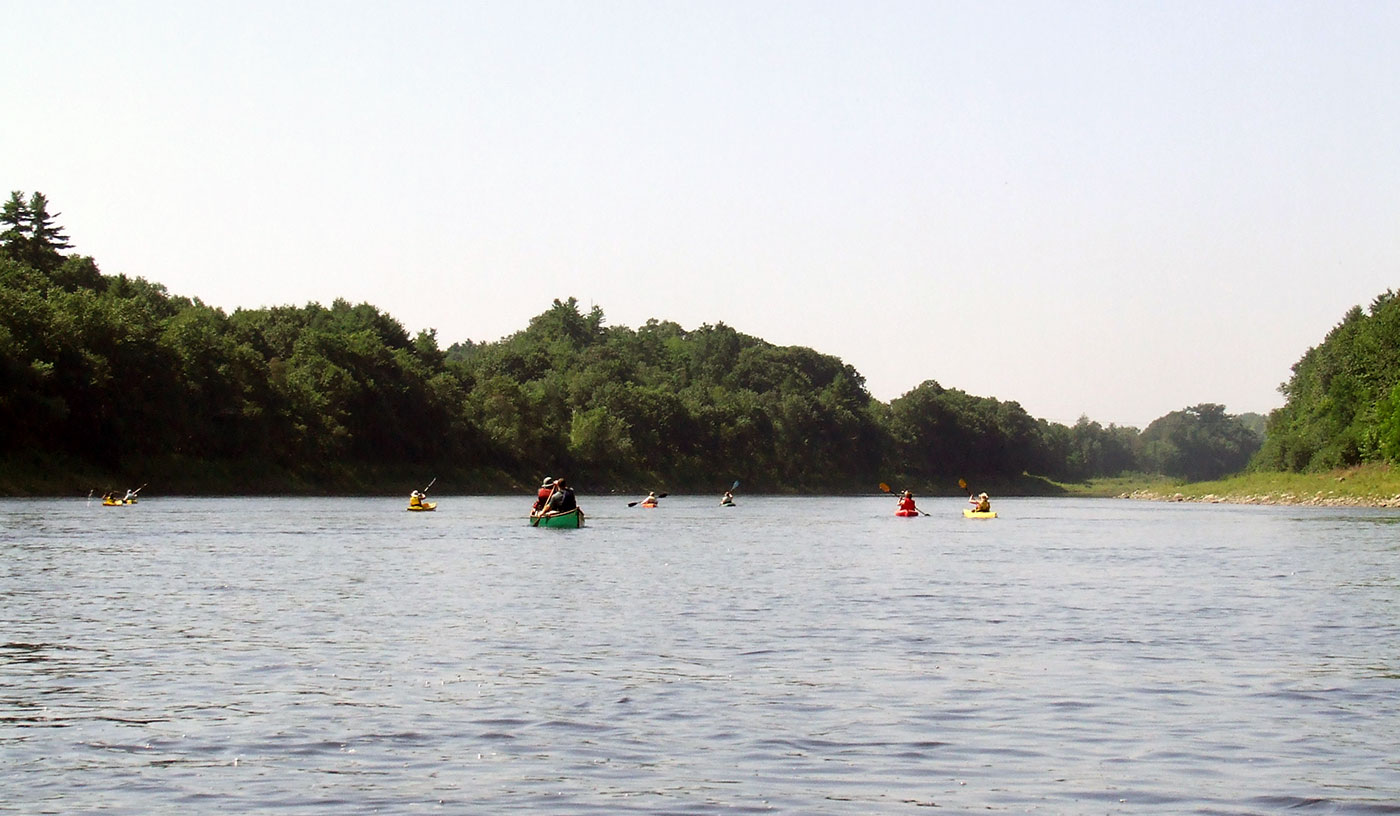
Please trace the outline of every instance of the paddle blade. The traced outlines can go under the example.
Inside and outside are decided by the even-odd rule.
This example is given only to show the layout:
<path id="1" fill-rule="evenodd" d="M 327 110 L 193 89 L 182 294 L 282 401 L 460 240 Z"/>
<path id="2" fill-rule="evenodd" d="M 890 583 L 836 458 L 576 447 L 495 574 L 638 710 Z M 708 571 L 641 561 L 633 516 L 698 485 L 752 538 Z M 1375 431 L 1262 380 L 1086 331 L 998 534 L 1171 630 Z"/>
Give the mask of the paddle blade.
<path id="1" fill-rule="evenodd" d="M 735 480 L 731 486 L 730 490 L 737 490 L 740 484 L 740 480 Z"/>
<path id="2" fill-rule="evenodd" d="M 959 478 L 958 483 L 959 487 L 965 490 L 967 487 L 967 483 L 965 479 Z"/>
<path id="3" fill-rule="evenodd" d="M 878 486 L 881 491 L 887 493 L 891 492 L 891 488 L 887 483 L 881 482 Z"/>

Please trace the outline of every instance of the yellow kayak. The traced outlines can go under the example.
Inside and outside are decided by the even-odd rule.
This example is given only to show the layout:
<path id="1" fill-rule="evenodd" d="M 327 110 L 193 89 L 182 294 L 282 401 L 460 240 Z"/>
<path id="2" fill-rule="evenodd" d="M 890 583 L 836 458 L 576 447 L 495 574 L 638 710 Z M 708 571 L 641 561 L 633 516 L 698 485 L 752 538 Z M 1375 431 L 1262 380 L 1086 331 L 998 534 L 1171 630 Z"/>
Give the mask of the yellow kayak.
<path id="1" fill-rule="evenodd" d="M 418 505 L 410 504 L 407 508 L 408 511 L 417 511 L 421 512 L 428 511 L 433 511 L 436 507 L 436 503 L 428 502 L 424 502 Z"/>
<path id="2" fill-rule="evenodd" d="M 963 509 L 963 515 L 965 518 L 976 519 L 989 519 L 998 517 L 996 511 L 978 511 L 970 509 Z"/>

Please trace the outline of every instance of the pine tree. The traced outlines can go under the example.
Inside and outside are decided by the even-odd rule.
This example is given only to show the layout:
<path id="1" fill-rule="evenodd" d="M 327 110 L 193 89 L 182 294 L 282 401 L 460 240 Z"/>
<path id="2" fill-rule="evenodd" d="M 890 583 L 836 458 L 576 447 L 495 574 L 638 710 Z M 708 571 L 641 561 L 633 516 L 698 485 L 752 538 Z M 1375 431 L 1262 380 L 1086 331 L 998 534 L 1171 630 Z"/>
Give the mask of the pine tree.
<path id="1" fill-rule="evenodd" d="M 55 220 L 61 213 L 48 214 L 49 201 L 41 192 L 35 192 L 31 197 L 28 207 L 31 227 L 31 240 L 36 246 L 51 250 L 56 253 L 60 250 L 73 248 L 62 227 L 56 225 Z"/>
<path id="2" fill-rule="evenodd" d="M 5 256 L 14 260 L 23 260 L 27 249 L 32 220 L 29 209 L 21 191 L 12 191 L 10 198 L 6 201 L 0 214 L 0 222 L 5 228 L 0 234 L 0 250 Z"/>
<path id="3" fill-rule="evenodd" d="M 55 223 L 59 213 L 48 213 L 49 202 L 41 192 L 35 192 L 26 204 L 22 191 L 12 191 L 0 214 L 0 223 L 6 227 L 0 234 L 0 249 L 5 256 L 49 273 L 63 263 L 62 251 L 72 247 L 64 230 Z"/>

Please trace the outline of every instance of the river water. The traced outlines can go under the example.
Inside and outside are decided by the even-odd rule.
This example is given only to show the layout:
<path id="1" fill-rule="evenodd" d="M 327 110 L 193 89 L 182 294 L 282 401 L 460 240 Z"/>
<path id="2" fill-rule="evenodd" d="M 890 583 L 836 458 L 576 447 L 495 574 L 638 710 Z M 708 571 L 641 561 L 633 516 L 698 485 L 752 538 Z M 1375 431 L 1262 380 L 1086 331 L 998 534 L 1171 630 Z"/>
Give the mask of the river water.
<path id="1" fill-rule="evenodd" d="M 1158 504 L 1113 500 L 1001 500 L 996 521 L 963 520 L 960 499 L 923 502 L 931 517 L 895 519 L 889 497 L 824 499 L 740 496 L 737 508 L 719 508 L 716 497 L 668 497 L 656 511 L 625 506 L 630 497 L 580 497 L 590 522 L 583 530 L 530 529 L 524 518 L 530 498 L 439 496 L 435 514 L 404 513 L 405 499 L 148 499 L 133 507 L 107 508 L 80 500 L 0 502 L 0 813 L 484 813 L 617 814 L 802 813 L 1400 813 L 1400 513 L 1379 510 Z"/>

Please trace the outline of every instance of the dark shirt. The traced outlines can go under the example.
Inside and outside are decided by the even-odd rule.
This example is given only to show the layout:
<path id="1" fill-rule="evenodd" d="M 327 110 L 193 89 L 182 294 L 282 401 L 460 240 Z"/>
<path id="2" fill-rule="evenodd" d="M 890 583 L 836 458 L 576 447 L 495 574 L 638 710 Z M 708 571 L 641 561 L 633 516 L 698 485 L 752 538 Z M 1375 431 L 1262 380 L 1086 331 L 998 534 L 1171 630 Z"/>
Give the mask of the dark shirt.
<path id="1" fill-rule="evenodd" d="M 554 496 L 549 500 L 549 510 L 555 512 L 566 512 L 577 508 L 574 490 L 568 487 L 557 489 Z"/>

